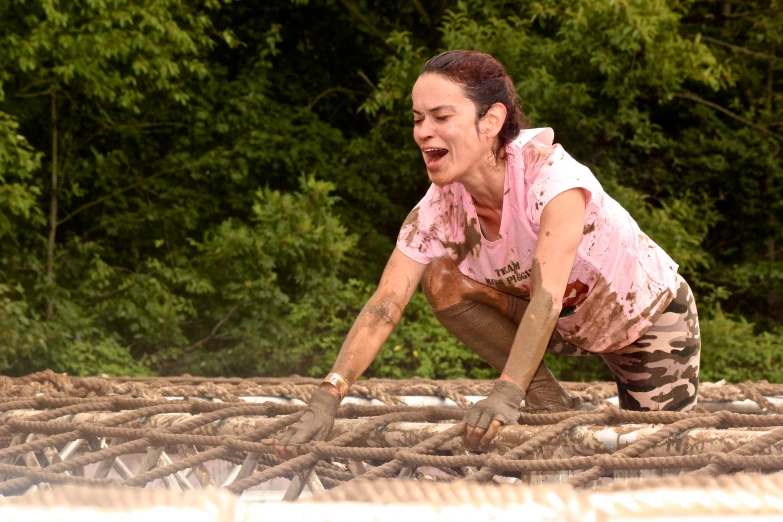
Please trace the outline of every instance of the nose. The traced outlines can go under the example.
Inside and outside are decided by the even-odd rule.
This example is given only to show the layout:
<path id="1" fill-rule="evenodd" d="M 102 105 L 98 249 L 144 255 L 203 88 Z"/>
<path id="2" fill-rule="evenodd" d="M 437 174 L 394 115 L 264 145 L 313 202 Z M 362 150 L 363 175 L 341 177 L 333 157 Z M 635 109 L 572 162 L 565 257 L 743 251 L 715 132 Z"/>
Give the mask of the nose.
<path id="1" fill-rule="evenodd" d="M 414 138 L 417 143 L 422 144 L 429 139 L 433 137 L 433 128 L 431 123 L 431 119 L 425 117 L 418 125 L 414 125 L 413 134 L 414 132 Z"/>

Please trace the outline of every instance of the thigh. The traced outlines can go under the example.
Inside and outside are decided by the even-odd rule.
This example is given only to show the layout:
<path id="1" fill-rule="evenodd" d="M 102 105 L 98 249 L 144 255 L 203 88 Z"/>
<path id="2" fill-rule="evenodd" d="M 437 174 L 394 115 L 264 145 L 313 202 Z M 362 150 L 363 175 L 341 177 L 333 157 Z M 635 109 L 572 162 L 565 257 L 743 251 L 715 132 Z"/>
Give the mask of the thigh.
<path id="1" fill-rule="evenodd" d="M 450 258 L 445 257 L 434 260 L 425 271 L 421 282 L 423 292 L 431 308 L 437 311 L 442 311 L 459 304 L 467 302 L 480 303 L 498 311 L 508 319 L 518 324 L 527 306 L 527 302 L 516 296 L 479 282 L 464 275 Z"/>
<path id="2" fill-rule="evenodd" d="M 615 377 L 621 408 L 639 411 L 688 411 L 695 407 L 697 400 L 701 341 L 696 307 L 692 292 L 684 279 L 678 276 L 678 292 L 672 302 L 653 325 L 636 342 L 617 351 L 602 356 Z"/>
<path id="3" fill-rule="evenodd" d="M 486 360 L 493 359 L 495 368 L 500 358 L 505 362 L 513 340 L 513 334 L 504 342 L 499 342 L 500 337 L 508 337 L 499 332 L 491 332 L 486 335 L 478 335 L 467 330 L 477 330 L 487 327 L 488 317 L 483 320 L 476 320 L 477 315 L 498 312 L 517 327 L 530 303 L 520 297 L 478 282 L 463 275 L 450 258 L 442 258 L 432 262 L 425 272 L 422 281 L 422 288 L 429 303 L 440 323 Z M 576 356 L 585 356 L 594 355 L 566 342 L 556 329 L 548 344 L 547 351 L 561 355 Z M 492 346 L 491 354 L 484 349 L 485 341 Z M 467 320 L 469 314 L 473 320 Z"/>
<path id="4" fill-rule="evenodd" d="M 559 355 L 563 355 L 573 357 L 582 357 L 595 356 L 598 354 L 591 353 L 565 341 L 559 331 L 555 330 L 547 346 L 547 352 Z"/>

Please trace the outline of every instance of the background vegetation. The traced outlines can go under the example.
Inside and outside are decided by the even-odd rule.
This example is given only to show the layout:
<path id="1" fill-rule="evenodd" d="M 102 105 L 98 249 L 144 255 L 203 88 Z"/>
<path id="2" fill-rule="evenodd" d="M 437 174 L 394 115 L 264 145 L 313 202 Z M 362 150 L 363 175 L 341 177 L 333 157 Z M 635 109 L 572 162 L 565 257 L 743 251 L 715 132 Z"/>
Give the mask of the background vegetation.
<path id="1" fill-rule="evenodd" d="M 697 293 L 702 319 L 704 379 L 783 379 L 783 298 L 781 185 L 783 4 L 776 0 L 280 0 L 263 2 L 207 0 L 0 0 L 0 297 L 0 373 L 14 375 L 47 368 L 79 374 L 321 375 L 327 371 L 349 326 L 377 280 L 405 215 L 427 189 L 426 173 L 412 141 L 409 91 L 424 60 L 438 52 L 457 47 L 492 53 L 509 68 L 533 125 L 555 127 L 558 142 L 589 167 L 650 235 L 673 255 Z M 419 293 L 369 374 L 378 376 L 489 377 L 492 372 L 438 326 Z M 562 379 L 608 378 L 599 361 L 556 359 L 548 361 Z"/>

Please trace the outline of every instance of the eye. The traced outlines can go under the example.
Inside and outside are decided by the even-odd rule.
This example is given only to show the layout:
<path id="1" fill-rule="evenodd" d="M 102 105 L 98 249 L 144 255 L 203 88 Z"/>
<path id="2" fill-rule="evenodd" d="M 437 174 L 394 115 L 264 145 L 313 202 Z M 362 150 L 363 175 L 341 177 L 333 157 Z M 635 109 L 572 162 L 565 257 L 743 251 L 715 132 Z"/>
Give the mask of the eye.
<path id="1" fill-rule="evenodd" d="M 420 124 L 423 120 L 424 119 L 414 119 L 413 121 L 414 125 Z"/>
<path id="2" fill-rule="evenodd" d="M 438 121 L 445 121 L 451 116 L 440 116 L 436 117 L 437 122 Z"/>

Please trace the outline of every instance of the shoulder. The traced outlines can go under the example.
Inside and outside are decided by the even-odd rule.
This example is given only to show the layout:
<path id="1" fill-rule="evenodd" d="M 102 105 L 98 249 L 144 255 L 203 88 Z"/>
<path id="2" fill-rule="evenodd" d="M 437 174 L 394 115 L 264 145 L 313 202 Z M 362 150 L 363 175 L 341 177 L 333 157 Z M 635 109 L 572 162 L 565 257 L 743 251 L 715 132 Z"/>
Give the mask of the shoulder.
<path id="1" fill-rule="evenodd" d="M 426 264 L 437 258 L 445 256 L 447 253 L 441 243 L 441 238 L 451 222 L 450 213 L 454 211 L 456 203 L 459 199 L 458 189 L 450 185 L 439 187 L 433 184 L 422 199 L 407 216 L 399 232 L 396 246 L 403 253 L 415 261 Z"/>
<path id="2" fill-rule="evenodd" d="M 524 208 L 533 226 L 538 226 L 543 208 L 558 195 L 570 189 L 579 188 L 583 190 L 587 207 L 597 202 L 603 192 L 600 184 L 588 167 L 578 162 L 559 144 L 553 142 L 554 134 L 550 129 L 537 129 L 535 136 L 520 140 L 508 151 L 515 156 L 512 161 L 517 183 L 523 186 L 520 196 L 525 199 Z"/>
<path id="3" fill-rule="evenodd" d="M 513 168 L 524 171 L 526 166 L 537 163 L 544 157 L 549 155 L 554 149 L 554 131 L 550 128 L 536 128 L 522 130 L 515 140 L 508 144 L 506 148 L 507 161 L 511 163 Z"/>
<path id="4" fill-rule="evenodd" d="M 519 150 L 520 160 L 518 166 L 518 175 L 523 176 L 525 185 L 529 187 L 540 187 L 554 185 L 565 185 L 585 188 L 591 192 L 602 191 L 600 184 L 589 168 L 576 160 L 558 143 L 549 143 L 536 140 L 530 140 Z"/>
<path id="5" fill-rule="evenodd" d="M 570 157 L 560 144 L 554 143 L 554 131 L 550 128 L 524 129 L 517 138 L 506 147 L 507 158 L 514 176 L 518 179 L 523 178 L 525 183 L 529 184 L 535 182 L 542 170 L 549 170 L 566 166 Z"/>
<path id="6" fill-rule="evenodd" d="M 458 209 L 462 204 L 464 187 L 458 183 L 454 183 L 444 186 L 439 186 L 432 184 L 425 195 L 407 216 L 402 226 L 403 230 L 411 226 L 418 229 L 432 229 L 436 222 L 442 221 L 445 215 Z"/>

